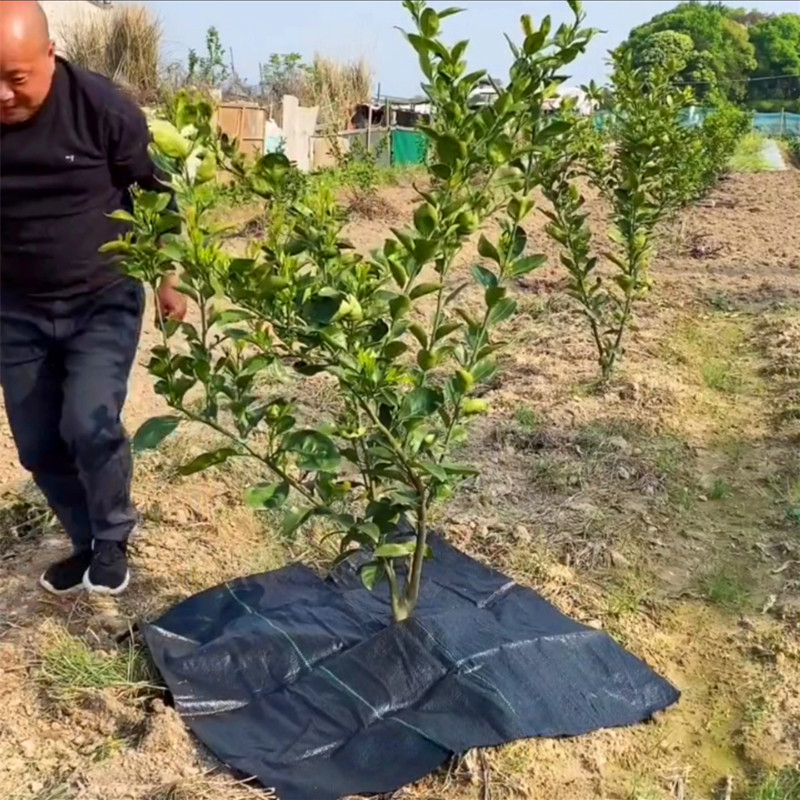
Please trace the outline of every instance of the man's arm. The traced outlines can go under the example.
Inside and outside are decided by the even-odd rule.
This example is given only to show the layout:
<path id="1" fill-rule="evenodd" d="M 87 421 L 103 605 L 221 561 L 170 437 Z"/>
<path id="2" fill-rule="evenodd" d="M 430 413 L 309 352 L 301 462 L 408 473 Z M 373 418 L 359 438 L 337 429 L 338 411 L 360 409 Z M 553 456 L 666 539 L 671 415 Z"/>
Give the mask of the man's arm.
<path id="1" fill-rule="evenodd" d="M 113 107 L 107 110 L 108 129 L 107 140 L 109 163 L 114 184 L 122 189 L 128 189 L 134 185 L 148 191 L 170 192 L 169 186 L 164 183 L 148 151 L 150 136 L 145 115 L 137 105 L 123 97 L 119 97 Z"/>

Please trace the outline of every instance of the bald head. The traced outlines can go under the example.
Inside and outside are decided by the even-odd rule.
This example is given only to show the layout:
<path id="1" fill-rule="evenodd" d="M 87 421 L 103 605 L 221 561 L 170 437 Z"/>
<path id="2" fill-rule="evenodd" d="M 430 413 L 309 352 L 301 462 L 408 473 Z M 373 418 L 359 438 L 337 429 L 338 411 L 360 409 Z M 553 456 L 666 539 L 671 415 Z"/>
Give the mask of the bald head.
<path id="1" fill-rule="evenodd" d="M 46 48 L 50 41 L 49 29 L 47 17 L 40 4 L 34 0 L 4 0 L 0 5 L 0 47 L 3 51 L 8 47 L 42 47 Z"/>
<path id="2" fill-rule="evenodd" d="M 50 37 L 47 18 L 40 4 L 34 0 L 1 0 L 0 5 L 0 121 L 4 124 L 17 124 L 26 121 L 36 113 L 47 98 L 52 82 L 55 66 L 54 47 Z"/>

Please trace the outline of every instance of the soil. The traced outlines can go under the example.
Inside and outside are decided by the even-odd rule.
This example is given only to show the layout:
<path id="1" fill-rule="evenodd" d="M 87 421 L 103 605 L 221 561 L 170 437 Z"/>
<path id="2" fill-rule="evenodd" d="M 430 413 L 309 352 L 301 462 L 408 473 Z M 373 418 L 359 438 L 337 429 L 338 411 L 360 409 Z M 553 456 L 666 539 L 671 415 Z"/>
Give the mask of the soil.
<path id="1" fill-rule="evenodd" d="M 547 253 L 549 265 L 517 285 L 520 314 L 507 325 L 500 377 L 485 393 L 493 412 L 474 427 L 458 458 L 481 468 L 481 476 L 436 510 L 437 522 L 457 545 L 532 587 L 575 618 L 604 629 L 680 687 L 682 701 L 649 724 L 572 739 L 527 741 L 462 758 L 440 773 L 395 795 L 415 800 L 467 800 L 490 797 L 536 800 L 709 800 L 716 797 L 753 798 L 755 782 L 767 771 L 800 766 L 800 361 L 800 171 L 731 176 L 702 204 L 685 210 L 661 232 L 652 293 L 640 305 L 617 380 L 607 391 L 596 390 L 597 365 L 584 322 L 565 294 L 556 248 L 545 236 L 541 218 L 529 226 L 529 250 Z M 227 467 L 180 479 L 175 467 L 203 447 L 202 433 L 193 429 L 137 461 L 135 494 L 144 519 L 132 553 L 135 573 L 130 592 L 118 601 L 44 596 L 34 585 L 43 568 L 66 549 L 64 538 L 21 469 L 3 414 L 0 430 L 0 797 L 15 800 L 226 800 L 271 796 L 233 778 L 191 737 L 165 699 L 130 633 L 137 620 L 153 618 L 179 599 L 226 579 L 298 560 L 324 564 L 324 555 L 311 535 L 284 543 L 272 525 L 243 508 L 240 498 L 246 475 Z M 387 188 L 352 220 L 346 235 L 363 253 L 381 244 L 393 224 L 410 217 L 415 195 L 411 186 Z M 131 429 L 164 410 L 144 366 L 156 334 L 147 328 L 133 375 L 125 420 Z M 589 203 L 599 249 L 605 236 L 603 203 L 593 197 Z M 474 243 L 465 250 L 452 281 L 462 280 L 478 257 Z M 798 800 L 790 788 L 775 800 Z"/>

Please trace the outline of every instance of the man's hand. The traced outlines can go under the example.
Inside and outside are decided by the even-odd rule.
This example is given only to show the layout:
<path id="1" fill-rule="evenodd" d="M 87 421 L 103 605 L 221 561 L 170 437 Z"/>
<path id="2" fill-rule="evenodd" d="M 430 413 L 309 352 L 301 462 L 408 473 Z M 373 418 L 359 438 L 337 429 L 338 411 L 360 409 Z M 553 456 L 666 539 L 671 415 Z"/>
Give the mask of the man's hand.
<path id="1" fill-rule="evenodd" d="M 158 313 L 157 322 L 160 320 L 172 320 L 180 322 L 184 319 L 187 309 L 187 297 L 177 290 L 178 278 L 174 275 L 170 275 L 163 278 L 157 292 L 156 301 L 158 305 Z"/>

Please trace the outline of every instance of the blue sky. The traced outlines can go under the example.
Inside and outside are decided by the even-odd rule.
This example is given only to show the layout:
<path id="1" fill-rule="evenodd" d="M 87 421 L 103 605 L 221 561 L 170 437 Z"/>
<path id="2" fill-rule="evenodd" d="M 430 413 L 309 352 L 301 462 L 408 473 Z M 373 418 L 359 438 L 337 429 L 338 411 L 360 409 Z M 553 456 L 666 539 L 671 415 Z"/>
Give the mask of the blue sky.
<path id="1" fill-rule="evenodd" d="M 384 95 L 417 95 L 420 77 L 414 52 L 394 26 L 410 28 L 408 16 L 398 0 L 223 0 L 150 0 L 146 3 L 161 17 L 165 31 L 166 58 L 184 61 L 189 47 L 203 52 L 206 28 L 216 26 L 224 46 L 233 49 L 236 70 L 246 81 L 257 81 L 259 61 L 266 61 L 271 53 L 297 52 L 310 61 L 315 52 L 339 59 L 366 58 Z M 530 13 L 536 21 L 550 13 L 555 24 L 570 17 L 565 0 L 493 0 L 467 0 L 463 2 L 432 2 L 439 9 L 455 4 L 466 11 L 445 21 L 446 39 L 469 39 L 468 60 L 472 69 L 487 69 L 499 78 L 506 76 L 509 60 L 504 31 L 518 40 L 520 14 Z M 584 3 L 588 25 L 607 31 L 596 38 L 587 54 L 574 64 L 572 84 L 604 79 L 606 52 L 624 39 L 631 28 L 677 4 L 655 0 L 590 0 Z M 798 11 L 799 0 L 764 0 L 760 2 L 731 2 L 770 12 Z"/>

